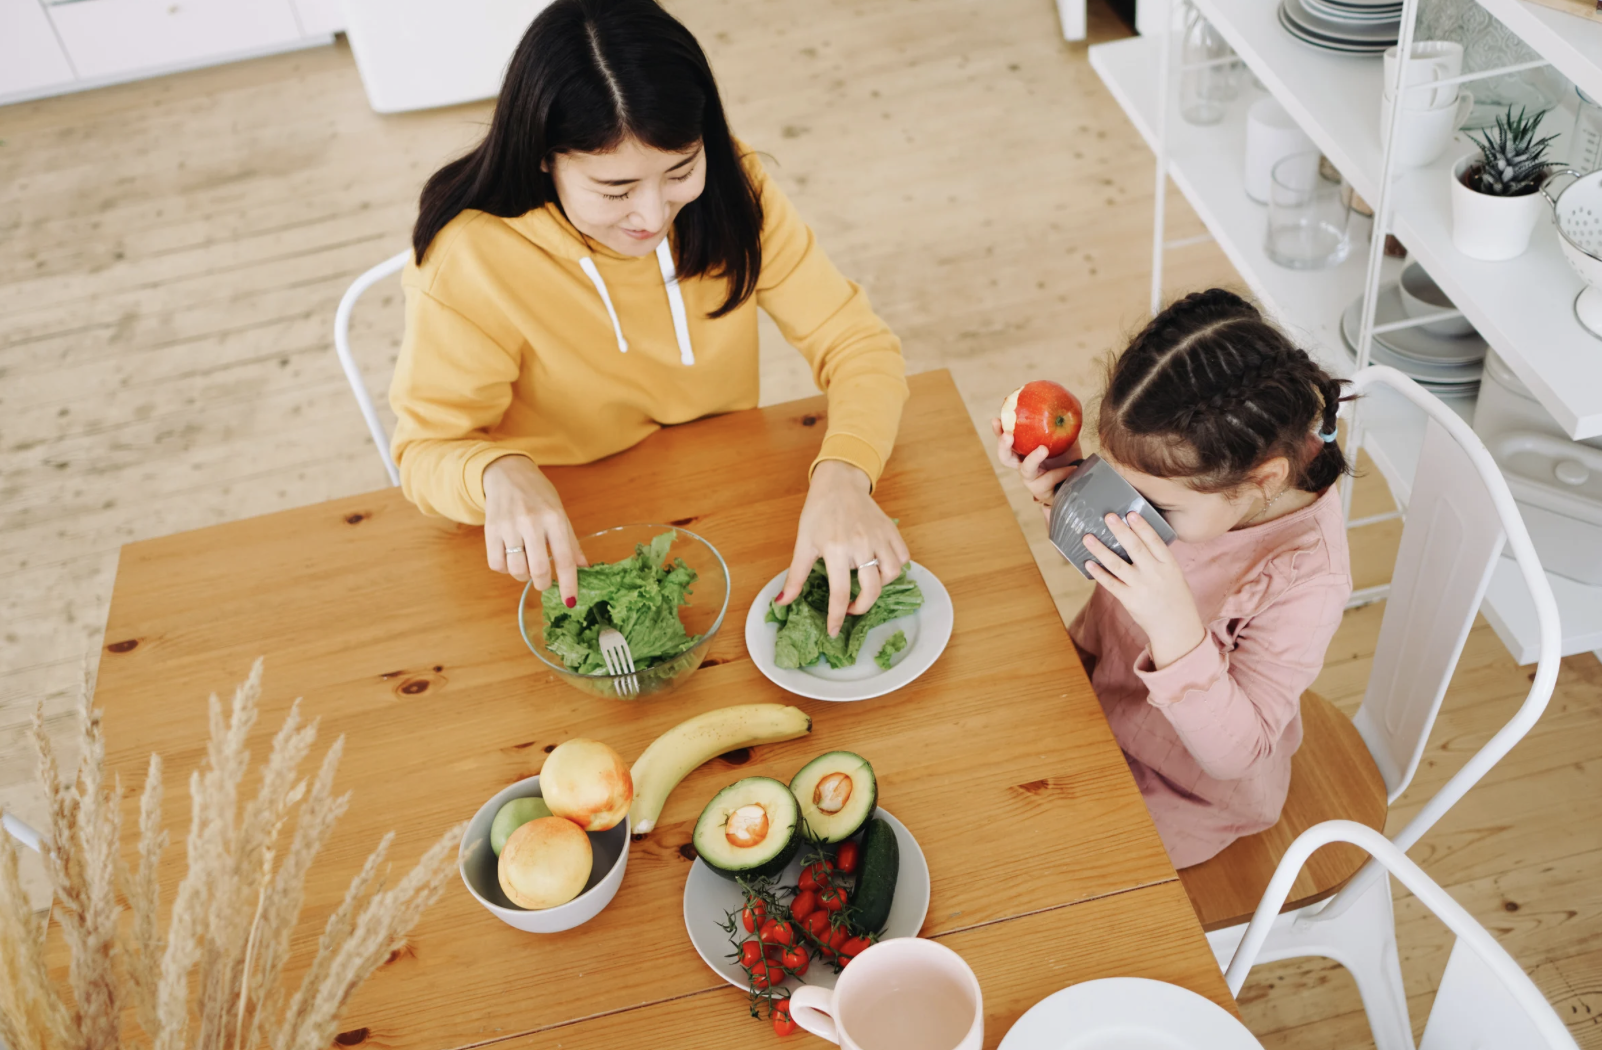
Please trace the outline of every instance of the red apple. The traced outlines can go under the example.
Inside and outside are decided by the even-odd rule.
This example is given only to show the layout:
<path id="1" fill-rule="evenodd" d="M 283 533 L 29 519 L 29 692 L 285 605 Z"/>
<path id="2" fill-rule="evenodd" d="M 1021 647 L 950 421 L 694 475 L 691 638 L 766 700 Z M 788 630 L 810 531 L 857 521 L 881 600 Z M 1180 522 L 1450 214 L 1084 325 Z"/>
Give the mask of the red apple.
<path id="1" fill-rule="evenodd" d="M 1014 453 L 1024 458 L 1043 444 L 1048 450 L 1048 458 L 1055 458 L 1068 451 L 1080 434 L 1083 412 L 1081 404 L 1072 392 L 1056 382 L 1037 380 L 1028 383 L 1008 396 L 1002 406 L 1000 415 L 1003 432 L 1011 437 Z"/>

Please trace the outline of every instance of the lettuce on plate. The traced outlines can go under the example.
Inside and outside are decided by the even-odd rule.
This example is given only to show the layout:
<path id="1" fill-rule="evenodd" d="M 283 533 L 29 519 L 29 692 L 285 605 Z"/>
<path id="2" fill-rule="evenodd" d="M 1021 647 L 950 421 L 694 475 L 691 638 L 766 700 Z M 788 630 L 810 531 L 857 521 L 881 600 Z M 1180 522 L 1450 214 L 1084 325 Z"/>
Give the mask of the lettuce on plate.
<path id="1" fill-rule="evenodd" d="M 826 627 L 829 587 L 824 563 L 820 558 L 812 568 L 797 599 L 786 607 L 771 603 L 765 621 L 780 624 L 776 640 L 775 661 L 780 668 L 793 669 L 809 666 L 823 658 L 836 670 L 856 663 L 869 630 L 882 624 L 915 611 L 924 603 L 921 591 L 905 572 L 885 585 L 879 597 L 865 614 L 847 615 L 838 636 L 830 637 Z M 856 571 L 851 571 L 851 596 L 853 601 L 861 591 Z"/>

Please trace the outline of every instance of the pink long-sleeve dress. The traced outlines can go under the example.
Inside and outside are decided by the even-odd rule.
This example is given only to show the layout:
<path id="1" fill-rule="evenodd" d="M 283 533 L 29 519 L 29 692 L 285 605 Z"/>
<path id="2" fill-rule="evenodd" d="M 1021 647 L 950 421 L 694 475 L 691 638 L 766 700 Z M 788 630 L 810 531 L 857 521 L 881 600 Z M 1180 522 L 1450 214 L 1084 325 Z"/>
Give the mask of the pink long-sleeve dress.
<path id="1" fill-rule="evenodd" d="M 1299 699 L 1318 674 L 1352 588 L 1345 526 L 1336 489 L 1331 488 L 1313 503 L 1293 513 L 1201 543 L 1174 542 L 1172 548 L 1194 596 L 1208 635 L 1195 649 L 1160 671 L 1154 667 L 1146 636 L 1115 599 L 1099 586 L 1069 630 L 1079 648 L 1094 656 L 1091 682 L 1176 869 L 1206 861 L 1239 837 L 1269 828 L 1277 821 L 1288 790 L 1292 756 L 1302 739 Z"/>

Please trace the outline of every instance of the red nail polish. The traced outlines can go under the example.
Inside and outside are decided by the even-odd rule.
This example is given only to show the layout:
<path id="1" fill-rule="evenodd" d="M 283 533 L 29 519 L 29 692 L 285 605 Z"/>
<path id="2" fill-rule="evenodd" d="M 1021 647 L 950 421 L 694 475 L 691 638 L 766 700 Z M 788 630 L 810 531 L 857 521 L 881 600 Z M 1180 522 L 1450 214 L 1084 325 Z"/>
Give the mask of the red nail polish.
<path id="1" fill-rule="evenodd" d="M 576 597 L 569 597 L 565 599 L 565 605 L 570 609 L 576 607 Z"/>

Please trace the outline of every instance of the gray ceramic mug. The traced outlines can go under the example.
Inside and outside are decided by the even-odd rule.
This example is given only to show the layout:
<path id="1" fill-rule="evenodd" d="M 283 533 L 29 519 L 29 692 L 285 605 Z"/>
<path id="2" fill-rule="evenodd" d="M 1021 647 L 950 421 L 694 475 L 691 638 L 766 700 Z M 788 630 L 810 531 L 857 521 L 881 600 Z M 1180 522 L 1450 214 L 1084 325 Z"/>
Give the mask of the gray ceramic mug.
<path id="1" fill-rule="evenodd" d="M 1095 559 L 1083 544 L 1085 534 L 1094 535 L 1127 563 L 1129 557 L 1104 521 L 1106 513 L 1117 513 L 1121 518 L 1136 512 L 1154 529 L 1165 544 L 1171 544 L 1176 537 L 1172 528 L 1144 497 L 1099 456 L 1092 454 L 1079 467 L 1055 492 L 1049 520 L 1050 540 L 1062 555 L 1087 578 L 1091 578 L 1084 564 Z"/>

